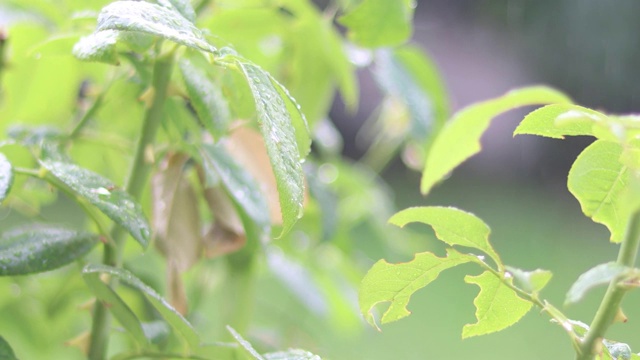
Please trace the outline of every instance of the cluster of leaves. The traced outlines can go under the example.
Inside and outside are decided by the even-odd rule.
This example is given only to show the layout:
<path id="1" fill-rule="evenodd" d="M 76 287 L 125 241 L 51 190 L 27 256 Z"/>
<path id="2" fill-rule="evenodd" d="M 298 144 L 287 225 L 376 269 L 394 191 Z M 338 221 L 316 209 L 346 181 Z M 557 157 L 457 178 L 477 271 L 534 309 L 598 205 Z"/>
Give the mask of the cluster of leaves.
<path id="1" fill-rule="evenodd" d="M 386 98 L 375 120 L 383 126 L 371 149 L 384 149 L 382 155 L 369 156 L 383 165 L 402 146 L 419 160 L 426 154 L 431 134 L 444 124 L 446 101 L 435 67 L 419 49 L 408 44 L 415 2 L 404 0 L 334 1 L 323 12 L 309 1 L 292 0 L 192 1 L 182 0 L 134 1 L 61 1 L 54 3 L 38 1 L 9 1 L 6 10 L 17 18 L 0 42 L 1 101 L 0 130 L 8 136 L 0 142 L 0 203 L 28 217 L 39 218 L 43 207 L 56 203 L 58 192 L 67 195 L 85 214 L 76 224 L 33 224 L 2 231 L 0 242 L 0 276 L 14 276 L 46 272 L 77 261 L 83 270 L 58 274 L 83 299 L 96 297 L 93 330 L 69 343 L 89 347 L 89 357 L 103 358 L 105 350 L 99 345 L 109 333 L 107 310 L 126 331 L 125 345 L 108 352 L 118 358 L 169 356 L 180 358 L 227 358 L 240 351 L 254 359 L 313 359 L 317 356 L 298 350 L 261 355 L 232 329 L 228 329 L 237 345 L 205 343 L 192 308 L 199 302 L 186 296 L 202 289 L 184 289 L 183 274 L 203 259 L 224 257 L 230 280 L 255 277 L 255 263 L 263 257 L 275 276 L 308 306 L 315 306 L 302 287 L 321 294 L 320 304 L 328 304 L 332 318 L 339 324 L 359 322 L 343 292 L 345 284 L 355 284 L 361 277 L 360 270 L 348 260 L 358 252 L 351 240 L 354 229 L 365 226 L 384 240 L 381 224 L 391 209 L 389 197 L 372 172 L 340 158 L 341 139 L 326 117 L 337 89 L 350 109 L 357 107 L 358 87 L 355 74 L 357 66 L 371 68 Z M 244 333 L 253 298 L 250 283 L 227 287 L 230 307 L 215 315 Z M 166 287 L 157 276 L 134 271 L 141 252 L 124 240 L 131 237 L 143 250 L 153 243 L 165 259 Z M 0 338 L 0 352 L 15 357 L 7 342 Z M 301 238 L 313 240 L 303 251 L 296 250 Z M 100 243 L 104 249 L 102 264 L 93 250 Z M 25 285 L 25 277 L 14 277 L 14 284 Z M 334 22 L 347 29 L 344 37 Z M 336 202 L 347 194 L 352 201 Z M 317 150 L 310 155 L 312 138 Z M 80 284 L 73 280 L 81 273 Z"/>
<path id="2" fill-rule="evenodd" d="M 568 189 L 578 200 L 585 215 L 608 228 L 611 234 L 611 242 L 622 244 L 618 261 L 595 266 L 580 276 L 567 293 L 565 306 L 580 301 L 586 292 L 598 285 L 609 284 L 609 290 L 599 312 L 609 314 L 596 317 L 591 330 L 588 325 L 569 319 L 547 301 L 540 298 L 540 292 L 553 276 L 546 270 L 525 271 L 505 265 L 489 243 L 490 228 L 476 216 L 455 208 L 445 207 L 420 207 L 403 210 L 391 217 L 389 223 L 402 227 L 411 222 L 423 223 L 432 227 L 437 238 L 447 245 L 447 256 L 439 257 L 429 252 L 416 254 L 414 260 L 394 265 L 382 260 L 372 267 L 360 285 L 360 308 L 369 322 L 375 326 L 375 305 L 389 302 L 379 321 L 384 324 L 410 315 L 406 307 L 412 294 L 435 280 L 443 270 L 465 263 L 476 263 L 484 271 L 478 276 L 465 276 L 465 282 L 479 286 L 481 290 L 475 300 L 477 322 L 463 326 L 462 338 L 482 335 L 502 330 L 518 321 L 534 306 L 538 306 L 567 332 L 580 359 L 590 359 L 595 356 L 606 359 L 637 359 L 640 355 L 632 354 L 629 345 L 603 339 L 604 331 L 613 322 L 624 318 L 619 307 L 621 295 L 637 286 L 639 271 L 633 267 L 638 248 L 639 174 L 638 116 L 605 114 L 573 104 L 564 94 L 545 87 L 532 87 L 512 91 L 500 97 L 469 106 L 456 114 L 436 136 L 425 161 L 421 185 L 422 194 L 426 194 L 460 164 L 480 151 L 480 138 L 494 117 L 506 111 L 523 106 L 549 104 L 528 114 L 516 129 L 513 135 L 528 134 L 561 139 L 565 136 L 592 136 L 597 139 L 578 156 L 568 175 Z"/>

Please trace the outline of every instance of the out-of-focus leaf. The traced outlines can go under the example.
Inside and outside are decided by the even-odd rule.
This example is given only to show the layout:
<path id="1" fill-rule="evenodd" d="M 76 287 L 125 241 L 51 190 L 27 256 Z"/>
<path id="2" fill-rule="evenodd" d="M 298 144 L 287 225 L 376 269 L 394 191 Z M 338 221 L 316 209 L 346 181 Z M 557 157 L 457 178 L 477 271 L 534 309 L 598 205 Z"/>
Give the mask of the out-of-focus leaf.
<path id="1" fill-rule="evenodd" d="M 103 31 L 99 31 L 87 36 L 81 38 L 75 45 L 72 51 L 74 56 L 80 60 L 87 61 L 93 61 L 102 62 L 114 65 L 118 65 L 119 61 L 116 49 L 116 45 L 118 38 L 118 32 L 113 30 L 105 30 Z"/>
<path id="2" fill-rule="evenodd" d="M 598 265 L 581 274 L 574 284 L 571 287 L 566 296 L 565 305 L 570 305 L 579 302 L 589 290 L 598 286 L 608 284 L 614 279 L 625 274 L 629 274 L 633 273 L 633 269 L 620 265 L 614 262 L 607 263 Z"/>
<path id="3" fill-rule="evenodd" d="M 375 305 L 386 302 L 391 303 L 380 319 L 381 324 L 392 322 L 408 316 L 410 312 L 406 308 L 413 293 L 426 286 L 438 277 L 441 272 L 457 265 L 478 260 L 474 256 L 462 254 L 452 249 L 447 249 L 447 257 L 440 258 L 431 253 L 422 253 L 416 254 L 414 259 L 405 263 L 391 264 L 383 260 L 376 262 L 362 280 L 359 290 L 359 303 L 361 312 L 372 326 L 377 327 L 372 311 Z"/>
<path id="4" fill-rule="evenodd" d="M 617 161 L 622 153 L 622 147 L 615 143 L 602 140 L 598 140 L 586 148 L 577 158 L 571 168 L 568 178 L 568 189 L 580 203 L 583 213 L 594 221 L 605 225 L 611 233 L 611 241 L 617 243 L 622 241 L 629 213 L 625 212 L 623 195 L 628 184 L 630 175 L 627 167 Z"/>
<path id="5" fill-rule="evenodd" d="M 472 214 L 452 207 L 413 207 L 401 211 L 397 213 L 389 219 L 389 223 L 402 227 L 411 222 L 420 222 L 431 226 L 434 230 L 437 238 L 451 246 L 456 245 L 474 248 L 482 251 L 491 257 L 501 269 L 503 266 L 502 262 L 489 242 L 490 229 L 483 221 Z"/>
<path id="6" fill-rule="evenodd" d="M 193 23 L 195 22 L 196 15 L 193 7 L 190 0 L 158 0 L 158 3 L 163 6 L 177 10 L 182 16 L 188 20 Z"/>
<path id="7" fill-rule="evenodd" d="M 21 275 L 49 271 L 66 265 L 86 255 L 99 241 L 99 237 L 94 234 L 65 229 L 60 227 L 48 226 L 36 226 L 32 226 L 20 228 L 5 232 L 0 238 L 0 276 L 6 276 Z"/>
<path id="8" fill-rule="evenodd" d="M 0 359 L 5 360 L 18 360 L 10 345 L 8 343 L 1 335 L 0 338 Z"/>
<path id="9" fill-rule="evenodd" d="M 608 339 L 603 339 L 602 342 L 604 344 L 610 358 L 614 360 L 628 360 L 633 359 L 632 355 L 633 355 L 630 347 L 628 344 L 614 341 L 606 340 Z"/>
<path id="10" fill-rule="evenodd" d="M 144 332 L 145 336 L 150 342 L 154 344 L 158 344 L 166 340 L 170 333 L 170 329 L 167 324 L 163 321 L 157 320 L 159 321 L 145 322 L 141 323 L 142 328 Z"/>
<path id="11" fill-rule="evenodd" d="M 10 190 L 13 183 L 13 169 L 11 164 L 5 156 L 4 154 L 0 153 L 0 204 L 6 198 Z"/>
<path id="12" fill-rule="evenodd" d="M 513 275 L 515 285 L 529 293 L 536 293 L 542 290 L 548 283 L 551 280 L 552 274 L 550 271 L 545 270 L 537 269 L 533 271 L 526 271 L 508 266 L 505 266 L 508 272 Z"/>
<path id="13" fill-rule="evenodd" d="M 268 353 L 263 355 L 265 360 L 321 360 L 321 357 L 313 354 L 307 351 L 298 349 L 292 349 L 280 352 Z"/>
<path id="14" fill-rule="evenodd" d="M 411 23 L 415 4 L 412 0 L 364 0 L 337 20 L 342 24 L 347 27 L 350 40 L 359 45 L 372 48 L 378 47 L 399 45 L 406 41 L 411 35 L 412 31 Z"/>
<path id="15" fill-rule="evenodd" d="M 239 250 L 246 244 L 247 238 L 247 232 L 243 225 L 243 221 L 236 207 L 229 197 L 226 192 L 219 187 L 206 189 L 204 195 L 206 202 L 214 217 L 214 221 L 204 236 L 204 245 L 205 255 L 209 258 L 215 257 L 234 252 Z M 259 230 L 260 236 L 264 235 L 265 228 L 256 225 L 255 228 Z"/>
<path id="16" fill-rule="evenodd" d="M 227 329 L 231 334 L 236 341 L 240 346 L 246 356 L 250 357 L 251 359 L 260 360 L 265 360 L 265 358 L 260 355 L 253 347 L 250 342 L 246 340 L 234 329 L 230 326 L 226 326 Z"/>
<path id="17" fill-rule="evenodd" d="M 150 231 L 149 225 L 143 213 L 140 205 L 126 192 L 118 188 L 109 180 L 93 172 L 73 164 L 61 162 L 44 160 L 40 164 L 72 191 L 87 200 L 115 222 L 127 230 L 136 241 L 144 248 L 148 246 Z"/>
<path id="18" fill-rule="evenodd" d="M 542 107 L 531 112 L 525 117 L 514 131 L 514 135 L 526 134 L 543 136 L 553 138 L 562 139 L 567 136 L 593 135 L 593 125 L 592 121 L 586 118 L 592 118 L 600 120 L 606 119 L 606 115 L 600 113 L 577 105 L 569 104 L 553 104 Z M 562 117 L 574 119 L 570 122 L 558 122 Z"/>
<path id="19" fill-rule="evenodd" d="M 443 128 L 433 143 L 427 156 L 421 182 L 421 192 L 425 194 L 429 193 L 433 186 L 444 178 L 450 172 L 467 159 L 477 153 L 481 148 L 479 140 L 493 118 L 502 113 L 519 107 L 538 104 L 561 103 L 567 103 L 571 101 L 563 94 L 550 88 L 537 86 L 519 89 L 511 91 L 500 97 L 475 104 L 458 111 L 454 116 Z"/>
<path id="20" fill-rule="evenodd" d="M 514 324 L 522 318 L 531 308 L 533 304 L 521 298 L 500 279 L 489 271 L 485 271 L 481 275 L 475 276 L 466 275 L 465 282 L 480 286 L 480 292 L 474 300 L 474 304 L 476 308 L 476 313 L 477 323 L 464 325 L 462 337 L 465 338 L 482 335 L 502 330 Z"/>
<path id="21" fill-rule="evenodd" d="M 97 30 L 119 30 L 141 32 L 150 34 L 164 38 L 186 46 L 209 52 L 216 52 L 215 48 L 207 42 L 202 33 L 198 28 L 175 9 L 162 6 L 146 2 L 134 1 L 116 1 L 103 8 L 98 17 Z"/>

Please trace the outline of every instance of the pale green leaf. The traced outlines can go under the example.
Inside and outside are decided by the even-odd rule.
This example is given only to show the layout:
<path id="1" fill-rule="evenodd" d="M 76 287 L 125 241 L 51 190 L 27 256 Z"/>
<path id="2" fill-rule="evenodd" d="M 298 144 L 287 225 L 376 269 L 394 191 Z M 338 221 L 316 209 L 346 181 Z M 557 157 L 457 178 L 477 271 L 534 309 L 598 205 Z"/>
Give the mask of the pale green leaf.
<path id="1" fill-rule="evenodd" d="M 474 304 L 476 308 L 476 313 L 477 323 L 465 325 L 463 329 L 462 338 L 482 335 L 502 330 L 514 324 L 522 318 L 531 308 L 533 304 L 519 297 L 516 292 L 507 286 L 503 281 L 508 281 L 499 278 L 494 274 L 488 271 L 484 271 L 481 275 L 475 276 L 466 275 L 465 282 L 480 286 L 480 292 L 474 300 Z"/>
<path id="2" fill-rule="evenodd" d="M 182 16 L 191 22 L 194 23 L 196 19 L 195 11 L 192 5 L 190 0 L 158 0 L 158 3 L 166 7 L 174 9 L 179 12 Z"/>
<path id="3" fill-rule="evenodd" d="M 566 136 L 593 135 L 593 118 L 597 121 L 606 119 L 606 115 L 600 113 L 593 110 L 576 105 L 570 104 L 553 104 L 542 107 L 531 112 L 525 117 L 514 131 L 514 135 L 529 134 L 559 139 L 563 139 Z"/>
<path id="4" fill-rule="evenodd" d="M 17 360 L 17 357 L 16 357 L 14 352 L 8 342 L 1 336 L 0 337 L 0 359 L 5 360 Z"/>
<path id="5" fill-rule="evenodd" d="M 301 109 L 301 107 L 296 101 L 285 87 L 269 74 L 265 73 L 270 79 L 274 88 L 276 89 L 279 95 L 283 100 L 295 131 L 296 140 L 301 158 L 305 158 L 309 153 L 311 149 L 311 139 L 308 124 L 305 116 Z"/>
<path id="6" fill-rule="evenodd" d="M 31 225 L 4 232 L 0 238 L 0 276 L 10 276 L 44 272 L 61 267 L 81 258 L 89 252 L 99 241 L 99 237 L 95 234 L 51 226 L 35 226 Z"/>
<path id="7" fill-rule="evenodd" d="M 43 167 L 70 189 L 74 193 L 84 198 L 115 222 L 129 232 L 134 239 L 144 248 L 148 247 L 150 232 L 150 228 L 139 204 L 125 191 L 117 187 L 109 180 L 93 172 L 73 164 L 46 160 L 40 162 Z"/>
<path id="8" fill-rule="evenodd" d="M 555 90 L 545 87 L 537 86 L 513 90 L 500 97 L 471 105 L 454 114 L 453 118 L 444 126 L 431 147 L 426 160 L 421 183 L 421 192 L 425 194 L 429 193 L 433 186 L 447 176 L 450 172 L 467 159 L 481 150 L 480 138 L 489 125 L 492 119 L 504 112 L 523 106 L 554 103 L 569 103 L 570 101 L 565 95 Z"/>
<path id="9" fill-rule="evenodd" d="M 301 164 L 301 153 L 306 154 L 309 141 L 302 143 L 296 142 L 296 134 L 308 138 L 308 134 L 297 134 L 285 102 L 268 74 L 257 66 L 249 63 L 238 61 L 237 65 L 242 71 L 245 76 L 253 94 L 261 132 L 263 136 L 274 174 L 275 174 L 283 221 L 283 228 L 281 236 L 289 231 L 303 212 L 304 190 L 304 176 Z"/>
<path id="10" fill-rule="evenodd" d="M 224 135 L 231 120 L 229 105 L 223 95 L 221 91 L 214 83 L 205 72 L 197 68 L 194 64 L 187 60 L 180 61 L 180 68 L 187 91 L 192 105 L 204 127 L 208 130 L 215 139 L 218 139 Z"/>
<path id="11" fill-rule="evenodd" d="M 513 276 L 514 284 L 524 291 L 531 293 L 537 293 L 543 289 L 548 283 L 552 277 L 552 272 L 545 270 L 537 269 L 533 271 L 526 271 L 508 266 L 507 265 L 506 270 Z"/>
<path id="12" fill-rule="evenodd" d="M 252 359 L 259 360 L 265 360 L 265 358 L 260 355 L 253 347 L 250 342 L 246 340 L 234 329 L 230 326 L 227 325 L 226 327 L 236 341 L 238 343 L 245 354 Z"/>
<path id="13" fill-rule="evenodd" d="M 501 260 L 489 242 L 490 228 L 481 219 L 470 213 L 451 207 L 413 207 L 401 211 L 395 214 L 389 219 L 389 223 L 402 227 L 409 223 L 418 222 L 430 225 L 434 230 L 437 238 L 450 245 L 456 245 L 474 248 L 482 251 L 491 257 L 500 268 L 504 267 Z"/>
<path id="14" fill-rule="evenodd" d="M 209 52 L 215 52 L 216 49 L 206 41 L 201 31 L 191 22 L 174 9 L 142 1 L 116 1 L 103 8 L 98 17 L 97 31 L 110 29 L 139 32 L 150 34 L 164 38 L 186 46 Z"/>
<path id="15" fill-rule="evenodd" d="M 291 349 L 286 351 L 278 352 L 264 354 L 264 359 L 267 360 L 321 360 L 321 357 L 313 354 L 307 351 L 298 349 Z"/>
<path id="16" fill-rule="evenodd" d="M 389 302 L 389 306 L 380 319 L 382 324 L 392 322 L 408 316 L 410 312 L 406 308 L 413 293 L 426 286 L 437 278 L 442 271 L 460 264 L 478 260 L 475 257 L 460 253 L 452 249 L 447 249 L 447 257 L 440 258 L 430 252 L 416 254 L 413 260 L 405 263 L 391 264 L 383 260 L 376 262 L 363 279 L 359 288 L 359 302 L 360 310 L 371 325 L 377 327 L 372 311 L 377 304 Z"/>
<path id="17" fill-rule="evenodd" d="M 112 30 L 105 30 L 103 31 L 98 31 L 90 35 L 81 38 L 74 46 L 72 52 L 74 56 L 80 60 L 102 62 L 115 65 L 119 65 L 119 61 L 116 49 L 116 44 L 119 37 L 118 31 Z"/>
<path id="18" fill-rule="evenodd" d="M 359 45 L 370 48 L 399 45 L 408 40 L 412 32 L 412 20 L 415 2 L 408 0 L 364 0 L 337 20 L 347 28 L 349 39 Z"/>
<path id="19" fill-rule="evenodd" d="M 5 156 L 4 154 L 0 153 L 0 204 L 6 198 L 10 190 L 13 183 L 13 169 L 11 164 Z"/>
<path id="20" fill-rule="evenodd" d="M 139 279 L 127 270 L 115 268 L 104 265 L 94 264 L 90 264 L 83 269 L 83 274 L 107 274 L 112 276 L 141 292 L 152 305 L 158 311 L 171 327 L 178 331 L 192 348 L 198 347 L 200 343 L 199 336 L 190 323 L 178 312 L 161 296 L 154 290 L 145 284 Z"/>
<path id="21" fill-rule="evenodd" d="M 632 355 L 633 355 L 630 347 L 628 344 L 614 341 L 606 340 L 608 339 L 603 339 L 602 342 L 606 349 L 611 359 L 618 360 L 628 360 L 633 359 Z"/>
<path id="22" fill-rule="evenodd" d="M 568 305 L 576 303 L 580 301 L 588 291 L 598 286 L 608 284 L 613 280 L 627 273 L 631 273 L 633 269 L 614 263 L 616 262 L 610 262 L 608 263 L 598 265 L 581 274 L 574 284 L 571 287 L 566 296 L 565 305 Z"/>
<path id="23" fill-rule="evenodd" d="M 627 212 L 623 210 L 623 199 L 630 175 L 626 167 L 617 160 L 622 153 L 622 147 L 616 143 L 598 140 L 585 149 L 577 158 L 571 168 L 568 178 L 568 189 L 580 203 L 583 213 L 594 221 L 605 225 L 611 233 L 611 241 L 617 243 L 622 241 L 627 221 Z"/>

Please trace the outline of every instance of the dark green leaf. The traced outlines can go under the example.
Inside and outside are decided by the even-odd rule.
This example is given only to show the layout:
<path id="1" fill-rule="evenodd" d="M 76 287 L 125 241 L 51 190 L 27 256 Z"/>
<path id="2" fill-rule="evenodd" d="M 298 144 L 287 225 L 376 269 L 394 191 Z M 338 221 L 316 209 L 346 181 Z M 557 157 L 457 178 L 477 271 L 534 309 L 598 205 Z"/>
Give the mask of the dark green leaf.
<path id="1" fill-rule="evenodd" d="M 298 349 L 291 349 L 286 351 L 278 352 L 264 354 L 264 359 L 267 360 L 321 360 L 321 357 L 313 354 L 307 351 Z"/>
<path id="2" fill-rule="evenodd" d="M 80 60 L 102 62 L 115 65 L 119 64 L 118 56 L 116 50 L 116 43 L 118 39 L 118 32 L 113 30 L 105 30 L 103 31 L 98 31 L 90 35 L 81 38 L 75 45 L 72 51 L 74 56 Z"/>
<path id="3" fill-rule="evenodd" d="M 338 19 L 340 23 L 347 27 L 350 40 L 359 45 L 372 48 L 378 47 L 399 45 L 408 40 L 412 32 L 411 23 L 415 6 L 415 2 L 411 0 L 364 0 L 357 6 Z"/>
<path id="4" fill-rule="evenodd" d="M 18 360 L 15 355 L 12 349 L 6 340 L 1 336 L 0 337 L 0 359 L 3 360 Z"/>
<path id="5" fill-rule="evenodd" d="M 529 105 L 555 103 L 569 103 L 570 101 L 565 95 L 555 90 L 545 87 L 530 87 L 511 91 L 500 97 L 475 104 L 465 108 L 455 114 L 453 118 L 447 123 L 439 134 L 431 147 L 426 160 L 421 183 L 421 193 L 428 194 L 433 186 L 447 176 L 450 172 L 467 159 L 481 150 L 480 138 L 489 125 L 492 119 L 502 113 L 516 108 Z"/>
<path id="6" fill-rule="evenodd" d="M 187 60 L 180 61 L 180 68 L 191 103 L 203 125 L 212 135 L 217 140 L 226 133 L 227 127 L 230 121 L 230 111 L 229 106 L 221 91 L 205 73 L 199 69 L 192 63 Z"/>
<path id="7" fill-rule="evenodd" d="M 13 169 L 11 164 L 5 156 L 4 154 L 0 153 L 0 204 L 5 199 L 9 192 L 11 188 L 13 181 Z"/>
<path id="8" fill-rule="evenodd" d="M 545 270 L 537 269 L 533 271 L 526 271 L 508 266 L 507 265 L 506 269 L 513 277 L 515 285 L 527 292 L 532 293 L 536 293 L 542 290 L 547 284 L 550 280 L 552 276 L 552 272 Z"/>
<path id="9" fill-rule="evenodd" d="M 514 324 L 522 318 L 531 308 L 533 304 L 519 297 L 514 290 L 507 286 L 504 282 L 509 280 L 499 278 L 494 274 L 488 271 L 484 271 L 481 275 L 475 276 L 466 275 L 465 282 L 480 286 L 480 292 L 474 300 L 474 304 L 476 308 L 476 313 L 477 323 L 473 324 L 468 324 L 464 326 L 462 335 L 463 339 L 469 337 L 482 335 L 502 330 Z"/>
<path id="10" fill-rule="evenodd" d="M 209 52 L 214 52 L 217 50 L 206 41 L 201 31 L 175 9 L 164 7 L 159 5 L 141 1 L 116 1 L 103 8 L 98 17 L 97 30 L 119 30 L 141 32 L 150 34 L 165 38 L 186 46 Z"/>
<path id="11" fill-rule="evenodd" d="M 255 360 L 265 360 L 265 358 L 260 355 L 247 340 L 246 340 L 234 329 L 230 326 L 227 325 L 226 327 L 238 344 L 239 344 L 246 355 Z"/>
<path id="12" fill-rule="evenodd" d="M 106 215 L 129 232 L 133 238 L 139 242 L 145 249 L 148 245 L 150 232 L 149 225 L 143 213 L 140 205 L 126 192 L 114 186 L 112 182 L 93 172 L 73 164 L 53 161 L 41 161 L 41 165 L 76 194 L 86 199 Z"/>
<path id="13" fill-rule="evenodd" d="M 200 341 L 197 333 L 190 323 L 179 313 L 162 297 L 154 290 L 145 284 L 131 273 L 127 270 L 114 268 L 104 265 L 89 264 L 83 271 L 84 274 L 107 274 L 117 278 L 118 280 L 131 286 L 141 292 L 154 307 L 163 317 L 171 327 L 178 331 L 192 348 L 199 346 Z"/>
<path id="14" fill-rule="evenodd" d="M 627 273 L 633 273 L 632 269 L 622 266 L 613 262 L 608 262 L 610 263 L 601 264 L 594 267 L 583 273 L 571 287 L 566 296 L 565 305 L 568 305 L 576 303 L 580 301 L 588 291 L 595 287 L 607 284 L 618 277 Z"/>
<path id="15" fill-rule="evenodd" d="M 0 276 L 21 275 L 49 271 L 66 265 L 86 255 L 99 241 L 99 237 L 94 234 L 50 226 L 32 226 L 20 228 L 5 232 L 0 239 Z"/>

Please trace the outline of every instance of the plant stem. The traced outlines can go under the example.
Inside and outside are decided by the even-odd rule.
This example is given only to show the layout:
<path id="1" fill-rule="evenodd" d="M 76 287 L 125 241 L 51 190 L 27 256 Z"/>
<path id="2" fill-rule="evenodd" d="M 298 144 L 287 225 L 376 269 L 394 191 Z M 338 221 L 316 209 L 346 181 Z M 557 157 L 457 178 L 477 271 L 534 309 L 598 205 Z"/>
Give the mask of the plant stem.
<path id="1" fill-rule="evenodd" d="M 620 303 L 627 290 L 619 285 L 620 278 L 614 278 L 611 282 L 591 324 L 590 328 L 581 344 L 580 351 L 577 355 L 576 360 L 592 360 L 598 354 L 601 342 L 607 329 L 611 326 L 620 310 Z M 632 216 L 628 227 L 626 236 L 620 248 L 616 264 L 626 267 L 633 267 L 635 263 L 640 242 L 640 211 L 636 211 Z"/>
<path id="2" fill-rule="evenodd" d="M 140 199 L 151 170 L 151 160 L 147 158 L 148 150 L 153 143 L 157 132 L 161 124 L 164 104 L 167 97 L 167 90 L 170 80 L 173 64 L 173 59 L 172 55 L 157 58 L 154 65 L 152 83 L 154 93 L 152 102 L 145 114 L 141 132 L 132 164 L 129 173 L 126 190 L 135 200 Z M 91 360 L 101 360 L 105 358 L 108 343 L 110 323 L 110 317 L 104 304 L 97 302 L 94 309 L 88 357 Z M 104 249 L 103 263 L 111 266 L 122 267 L 122 260 L 123 244 L 126 233 L 121 227 L 114 225 L 111 232 L 111 237 L 115 243 L 115 247 L 107 246 Z"/>

